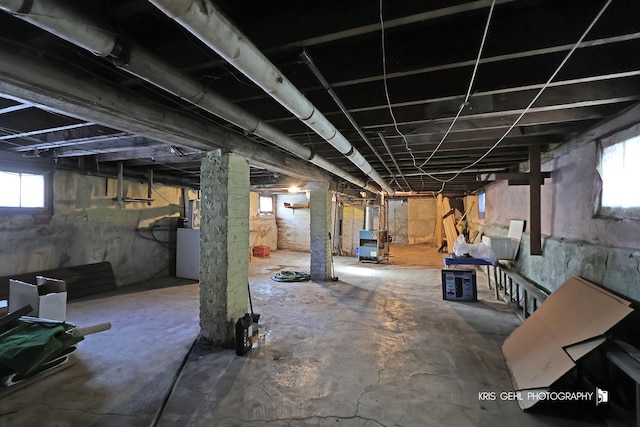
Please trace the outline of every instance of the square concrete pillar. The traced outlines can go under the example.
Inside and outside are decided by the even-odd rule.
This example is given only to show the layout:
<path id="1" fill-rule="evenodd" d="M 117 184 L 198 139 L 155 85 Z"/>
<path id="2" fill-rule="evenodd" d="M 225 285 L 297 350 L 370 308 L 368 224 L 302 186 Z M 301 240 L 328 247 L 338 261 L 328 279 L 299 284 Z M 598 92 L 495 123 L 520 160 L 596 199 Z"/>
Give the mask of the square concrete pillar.
<path id="1" fill-rule="evenodd" d="M 243 316 L 248 310 L 249 215 L 250 195 L 249 166 L 247 160 L 234 154 L 224 154 L 218 150 L 205 153 L 201 163 L 200 283 L 200 318 L 201 336 L 215 346 L 221 346 L 230 348 L 234 346 L 234 325 L 238 318 Z"/>
<path id="2" fill-rule="evenodd" d="M 332 205 L 331 196 L 328 183 L 313 183 L 309 184 L 310 190 L 310 272 L 311 280 L 327 280 L 332 277 L 331 268 L 332 257 L 331 242 L 329 235 L 331 228 L 331 209 Z"/>

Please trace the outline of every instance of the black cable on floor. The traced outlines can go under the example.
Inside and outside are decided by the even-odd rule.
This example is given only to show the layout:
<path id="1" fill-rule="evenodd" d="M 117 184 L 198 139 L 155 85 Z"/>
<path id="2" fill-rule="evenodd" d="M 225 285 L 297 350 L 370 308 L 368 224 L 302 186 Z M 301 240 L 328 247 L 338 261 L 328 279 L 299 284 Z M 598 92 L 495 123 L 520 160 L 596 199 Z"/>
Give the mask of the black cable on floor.
<path id="1" fill-rule="evenodd" d="M 156 413 L 149 427 L 156 427 L 169 400 L 172 393 L 175 388 L 177 381 L 187 362 L 195 347 L 198 342 L 198 337 L 193 342 L 188 351 L 184 357 L 178 369 L 173 376 L 171 384 L 164 396 L 162 403 L 160 407 Z"/>
<path id="2" fill-rule="evenodd" d="M 310 280 L 310 274 L 305 272 L 287 271 L 282 271 L 276 274 L 271 280 L 282 282 L 299 282 L 306 281 Z"/>

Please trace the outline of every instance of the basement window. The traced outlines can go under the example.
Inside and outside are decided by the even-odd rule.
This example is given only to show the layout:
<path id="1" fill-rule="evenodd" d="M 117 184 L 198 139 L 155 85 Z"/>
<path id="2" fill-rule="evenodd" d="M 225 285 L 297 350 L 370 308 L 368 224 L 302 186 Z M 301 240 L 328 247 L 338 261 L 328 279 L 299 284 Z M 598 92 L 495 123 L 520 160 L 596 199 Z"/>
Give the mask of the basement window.
<path id="1" fill-rule="evenodd" d="M 602 180 L 602 186 L 600 197 L 599 215 L 605 217 L 611 217 L 623 219 L 640 219 L 640 191 L 636 188 L 640 180 L 640 169 L 637 164 L 637 160 L 640 159 L 640 136 L 635 130 L 636 135 L 629 137 L 628 130 L 601 142 L 599 149 L 600 153 L 598 169 Z"/>
<path id="2" fill-rule="evenodd" d="M 17 213 L 36 214 L 41 214 L 48 213 L 50 186 L 46 175 L 42 174 L 18 172 L 7 170 L 0 170 L 0 187 L 2 190 L 0 193 L 0 212 L 11 214 Z"/>
<path id="3" fill-rule="evenodd" d="M 260 196 L 259 201 L 259 214 L 273 214 L 273 197 L 271 196 Z"/>

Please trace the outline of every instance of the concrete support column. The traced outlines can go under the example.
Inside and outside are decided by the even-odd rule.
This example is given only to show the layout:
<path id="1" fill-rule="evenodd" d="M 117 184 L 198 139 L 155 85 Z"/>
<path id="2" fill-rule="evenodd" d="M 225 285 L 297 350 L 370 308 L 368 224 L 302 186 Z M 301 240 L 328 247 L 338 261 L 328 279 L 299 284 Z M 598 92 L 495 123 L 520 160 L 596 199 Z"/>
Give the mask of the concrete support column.
<path id="1" fill-rule="evenodd" d="M 207 152 L 202 160 L 201 170 L 200 281 L 200 318 L 201 336 L 215 346 L 221 346 L 230 348 L 234 346 L 234 323 L 248 311 L 248 269 L 250 184 L 249 179 L 249 165 L 244 158 L 234 154 L 222 154 L 220 150 Z"/>
<path id="2" fill-rule="evenodd" d="M 331 242 L 329 235 L 331 228 L 331 196 L 328 183 L 323 182 L 310 184 L 310 246 L 311 250 L 310 263 L 310 272 L 312 280 L 327 280 L 332 277 L 331 268 L 332 257 Z"/>

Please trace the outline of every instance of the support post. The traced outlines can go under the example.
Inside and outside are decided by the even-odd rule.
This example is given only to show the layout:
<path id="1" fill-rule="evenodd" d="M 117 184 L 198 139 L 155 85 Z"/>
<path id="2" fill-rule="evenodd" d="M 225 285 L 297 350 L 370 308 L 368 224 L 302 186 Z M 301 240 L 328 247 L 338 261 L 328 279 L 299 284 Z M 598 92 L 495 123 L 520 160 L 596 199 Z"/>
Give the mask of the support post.
<path id="1" fill-rule="evenodd" d="M 124 169 L 123 162 L 118 162 L 118 166 L 117 187 L 117 203 L 119 208 L 122 208 L 123 204 L 124 195 L 123 193 Z"/>
<path id="2" fill-rule="evenodd" d="M 530 255 L 542 255 L 541 240 L 541 195 L 542 175 L 540 169 L 541 165 L 540 154 L 540 146 L 532 143 L 529 147 L 529 164 L 530 168 L 529 175 L 530 199 L 529 231 L 530 237 Z"/>
<path id="3" fill-rule="evenodd" d="M 387 222 L 386 209 L 386 201 L 384 193 L 383 193 L 379 195 L 379 225 L 378 229 L 381 230 L 388 230 Z"/>
<path id="4" fill-rule="evenodd" d="M 310 184 L 310 197 L 310 271 L 311 279 L 320 281 L 332 278 L 331 266 L 332 260 L 331 241 L 328 236 L 331 230 L 331 195 L 329 191 L 329 184 L 325 182 L 317 182 Z"/>
<path id="5" fill-rule="evenodd" d="M 444 216 L 443 207 L 443 197 L 441 193 L 438 193 L 436 200 L 436 226 L 435 233 L 436 245 L 438 249 L 442 247 L 443 243 L 443 214 Z"/>
<path id="6" fill-rule="evenodd" d="M 201 336 L 215 346 L 231 348 L 234 346 L 234 323 L 248 311 L 248 263 L 247 250 L 249 246 L 249 200 L 250 196 L 249 167 L 247 160 L 240 156 L 215 150 L 207 152 L 201 162 L 201 189 L 200 258 L 200 318 Z"/>
<path id="7" fill-rule="evenodd" d="M 153 169 L 149 169 L 148 174 L 148 187 L 147 198 L 151 200 L 153 193 L 152 193 L 154 181 L 154 173 Z M 148 206 L 151 206 L 152 202 L 153 201 L 149 200 L 147 203 Z"/>

